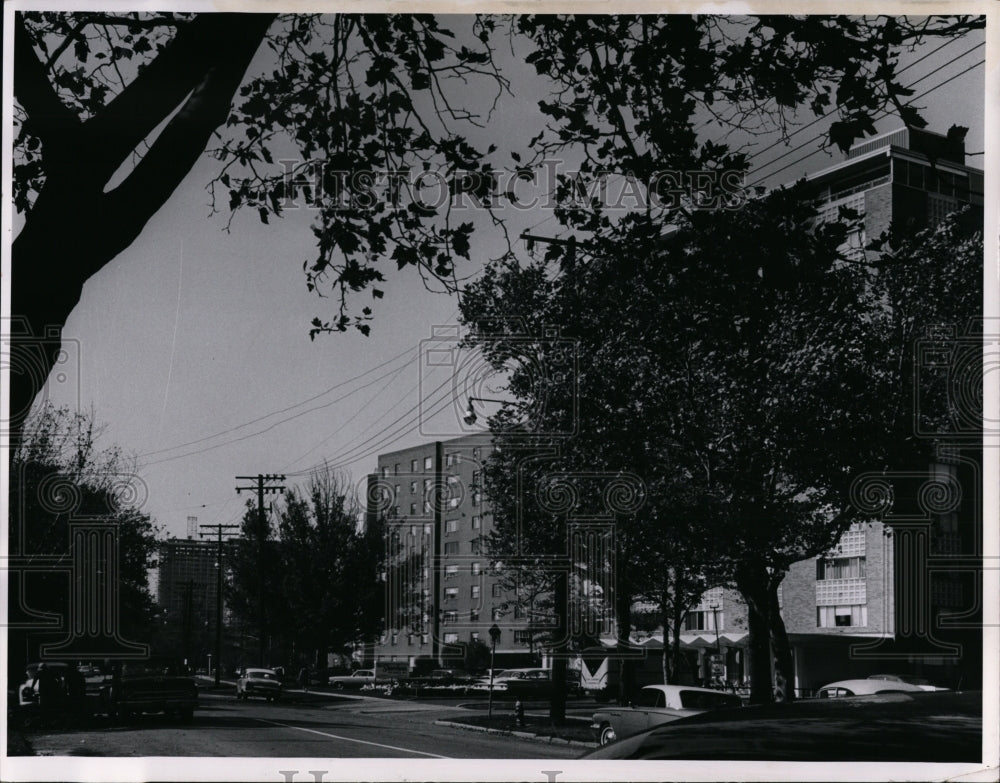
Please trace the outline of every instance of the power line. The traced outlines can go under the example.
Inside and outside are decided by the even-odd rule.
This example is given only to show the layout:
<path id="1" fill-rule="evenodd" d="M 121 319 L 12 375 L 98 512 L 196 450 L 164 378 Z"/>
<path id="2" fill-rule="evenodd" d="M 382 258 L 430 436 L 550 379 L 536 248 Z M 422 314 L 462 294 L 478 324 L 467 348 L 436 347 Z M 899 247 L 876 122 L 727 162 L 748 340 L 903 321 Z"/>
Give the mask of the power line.
<path id="1" fill-rule="evenodd" d="M 749 160 L 759 157 L 770 150 L 781 145 L 800 133 L 826 120 L 830 119 L 830 115 L 823 115 L 798 128 L 787 136 L 750 155 Z M 898 76 L 951 44 L 955 43 L 957 39 L 949 39 L 945 43 L 911 63 L 899 71 Z M 955 62 L 975 50 L 977 46 L 960 55 L 948 64 Z M 781 156 L 761 165 L 765 167 L 785 156 Z M 911 87 L 928 76 L 926 75 L 919 80 L 909 85 Z M 931 71 L 929 76 L 937 71 Z M 807 144 L 811 142 L 803 142 Z"/>
<path id="2" fill-rule="evenodd" d="M 298 412 L 291 416 L 272 423 L 263 429 L 235 438 L 192 451 L 182 453 L 149 462 L 145 465 L 155 465 L 197 455 L 226 446 L 241 442 L 265 433 L 283 424 L 311 413 L 328 408 L 342 401 L 392 375 L 396 371 L 390 371 L 347 393 L 335 399 L 318 406 Z M 244 424 L 231 429 L 240 429 Z"/>
<path id="3" fill-rule="evenodd" d="M 358 375 L 338 383 L 315 395 L 285 408 L 270 412 L 253 419 L 207 436 L 202 437 L 195 440 L 148 452 L 139 455 L 140 458 L 160 454 L 195 445 L 221 436 L 242 428 L 255 424 L 273 416 L 280 415 L 310 403 L 337 389 L 354 382 L 395 362 L 413 350 L 410 346 L 401 353 L 370 369 Z M 326 405 L 311 409 L 307 413 L 328 406 Z M 361 389 L 356 389 L 348 394 L 352 394 Z M 366 388 L 370 383 L 360 388 Z M 344 398 L 339 398 L 336 402 Z"/>
<path id="4" fill-rule="evenodd" d="M 915 96 L 910 100 L 917 100 L 931 94 L 931 93 L 986 62 L 985 60 L 980 60 L 942 82 Z M 746 187 L 751 187 L 790 168 L 795 165 L 823 151 L 824 150 L 814 150 L 808 154 L 796 159 L 780 168 L 753 181 Z M 826 134 L 821 133 L 796 147 L 794 147 L 784 154 L 765 164 L 760 168 L 765 168 L 790 155 L 815 141 L 822 139 Z M 941 68 L 937 68 L 914 82 L 910 86 L 918 84 L 948 66 L 942 66 Z M 871 119 L 879 120 L 892 115 L 891 111 L 884 111 Z M 975 47 L 951 62 L 955 62 L 979 47 Z"/>

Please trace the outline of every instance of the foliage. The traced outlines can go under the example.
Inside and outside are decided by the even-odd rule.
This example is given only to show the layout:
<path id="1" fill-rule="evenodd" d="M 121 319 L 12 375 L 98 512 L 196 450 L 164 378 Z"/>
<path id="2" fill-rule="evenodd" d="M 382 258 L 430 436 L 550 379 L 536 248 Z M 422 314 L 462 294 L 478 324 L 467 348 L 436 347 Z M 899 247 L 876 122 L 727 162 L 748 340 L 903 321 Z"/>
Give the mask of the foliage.
<path id="1" fill-rule="evenodd" d="M 133 461 L 117 446 L 99 449 L 97 444 L 102 432 L 91 413 L 76 412 L 46 404 L 37 410 L 28 421 L 26 436 L 11 460 L 8 530 L 11 554 L 29 560 L 36 558 L 68 557 L 70 550 L 70 522 L 90 521 L 117 525 L 119 636 L 130 641 L 146 640 L 155 614 L 147 576 L 157 553 L 157 528 L 150 516 L 140 509 L 146 491 Z M 25 573 L 23 595 L 14 586 L 9 596 L 12 621 L 24 621 L 21 611 L 50 612 L 67 619 L 70 614 L 70 594 L 65 576 L 50 570 Z M 37 650 L 29 651 L 24 645 L 42 640 L 44 635 L 11 628 L 12 659 L 37 656 Z"/>
<path id="2" fill-rule="evenodd" d="M 304 656 L 324 667 L 327 654 L 371 638 L 379 631 L 383 598 L 379 576 L 384 550 L 381 528 L 377 525 L 359 529 L 359 509 L 345 480 L 328 470 L 311 475 L 304 488 L 288 489 L 275 513 L 276 522 L 264 543 L 267 554 L 262 575 L 258 565 L 259 526 L 256 508 L 251 503 L 244 523 L 244 539 L 231 571 L 234 614 L 251 629 L 258 627 L 258 580 L 264 579 L 265 613 L 270 643 L 290 660 Z"/>

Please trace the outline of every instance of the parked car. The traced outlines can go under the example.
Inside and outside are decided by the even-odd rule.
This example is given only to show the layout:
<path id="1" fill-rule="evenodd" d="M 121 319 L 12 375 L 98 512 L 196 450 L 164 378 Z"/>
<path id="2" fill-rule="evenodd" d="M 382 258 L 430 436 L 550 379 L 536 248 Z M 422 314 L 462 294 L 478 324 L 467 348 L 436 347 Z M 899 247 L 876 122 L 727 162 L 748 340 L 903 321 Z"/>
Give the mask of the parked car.
<path id="1" fill-rule="evenodd" d="M 126 720 L 143 713 L 159 712 L 176 715 L 186 720 L 192 719 L 198 700 L 198 690 L 194 679 L 188 675 L 185 667 L 173 661 L 164 659 L 152 659 L 120 664 L 110 680 L 101 687 L 99 698 L 101 710 L 110 716 Z"/>
<path id="2" fill-rule="evenodd" d="M 491 678 L 489 669 L 485 674 L 475 678 L 469 686 L 469 689 L 473 691 L 484 691 L 489 692 L 491 688 Z M 506 670 L 497 669 L 493 672 L 492 681 L 492 688 L 494 692 L 502 692 L 507 690 L 507 684 L 504 675 Z"/>
<path id="3" fill-rule="evenodd" d="M 41 663 L 31 663 L 25 669 L 26 678 L 17 689 L 19 707 L 24 708 L 37 706 L 39 698 L 38 692 L 40 683 L 37 676 Z M 58 692 L 65 692 L 65 683 L 69 665 L 61 662 L 45 662 L 45 668 L 49 671 Z"/>
<path id="4" fill-rule="evenodd" d="M 236 698 L 244 701 L 252 697 L 261 697 L 270 702 L 278 700 L 282 692 L 282 684 L 278 673 L 273 669 L 249 668 L 243 671 L 236 684 Z"/>
<path id="5" fill-rule="evenodd" d="M 892 762 L 982 762 L 982 694 L 978 692 L 920 692 L 888 693 L 844 699 L 805 699 L 786 704 L 773 704 L 712 711 L 669 723 L 586 754 L 583 758 L 599 760 L 654 760 Z"/>
<path id="6" fill-rule="evenodd" d="M 893 682 L 902 682 L 917 686 L 926 691 L 932 691 L 951 690 L 948 688 L 934 685 L 924 678 L 911 675 L 887 674 L 875 674 L 870 676 L 866 679 L 879 680 L 883 680 Z"/>
<path id="7" fill-rule="evenodd" d="M 608 707 L 594 713 L 591 727 L 601 745 L 607 745 L 619 739 L 635 735 L 656 726 L 699 714 L 709 710 L 741 707 L 742 701 L 737 695 L 720 691 L 690 686 L 670 685 L 653 685 L 642 687 L 629 707 Z"/>
<path id="8" fill-rule="evenodd" d="M 526 669 L 524 670 L 509 670 L 503 675 L 508 695 L 513 698 L 532 699 L 548 698 L 552 689 L 552 669 Z M 567 695 L 573 695 L 580 692 L 580 685 L 579 672 L 568 668 L 565 674 Z"/>
<path id="9" fill-rule="evenodd" d="M 366 669 L 360 669 L 349 675 L 332 676 L 328 680 L 328 684 L 338 690 L 353 689 L 359 690 L 366 685 L 370 685 L 374 684 L 376 679 L 374 670 Z"/>
<path id="10" fill-rule="evenodd" d="M 873 679 L 853 679 L 838 681 L 824 686 L 817 691 L 817 697 L 822 699 L 899 692 L 913 692 L 924 691 L 924 687 L 897 680 Z"/>

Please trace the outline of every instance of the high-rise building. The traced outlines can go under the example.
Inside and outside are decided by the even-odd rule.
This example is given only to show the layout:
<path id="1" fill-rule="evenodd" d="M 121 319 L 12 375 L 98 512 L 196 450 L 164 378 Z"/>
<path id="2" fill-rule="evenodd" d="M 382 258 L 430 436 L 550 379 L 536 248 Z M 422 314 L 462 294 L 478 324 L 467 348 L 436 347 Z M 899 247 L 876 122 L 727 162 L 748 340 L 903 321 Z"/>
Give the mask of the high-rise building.
<path id="1" fill-rule="evenodd" d="M 216 541 L 172 538 L 160 543 L 157 571 L 157 603 L 169 614 L 184 617 L 189 614 L 202 617 L 214 624 L 216 614 L 218 545 Z"/>
<path id="2" fill-rule="evenodd" d="M 477 642 L 490 646 L 489 628 L 496 623 L 500 631 L 497 648 L 497 662 L 530 664 L 535 655 L 528 610 L 507 591 L 504 574 L 496 572 L 487 554 L 486 539 L 494 525 L 492 509 L 482 489 L 482 466 L 492 447 L 489 433 L 424 444 L 379 456 L 377 473 L 369 477 L 368 512 L 370 521 L 382 515 L 387 521 L 387 606 L 385 630 L 375 649 L 376 659 L 408 662 L 412 668 L 420 657 L 459 666 L 467 645 Z"/>
<path id="3" fill-rule="evenodd" d="M 779 602 L 794 654 L 794 687 L 806 695 L 829 681 L 884 672 L 920 674 L 942 684 L 974 686 L 981 676 L 975 609 L 981 601 L 975 569 L 969 566 L 981 552 L 977 444 L 952 447 L 932 464 L 871 478 L 876 496 L 892 497 L 892 508 L 885 520 L 852 526 L 828 553 L 793 564 L 780 587 Z M 981 226 L 983 217 L 983 171 L 965 165 L 964 129 L 955 127 L 946 135 L 915 129 L 899 129 L 853 145 L 844 161 L 807 177 L 820 190 L 820 220 L 836 220 L 841 206 L 856 211 L 863 228 L 852 240 L 855 253 L 892 226 L 907 233 L 936 225 L 947 215 L 969 204 L 966 219 Z M 691 651 L 698 650 L 699 670 L 704 676 L 714 641 L 721 648 L 729 680 L 738 680 L 748 674 L 745 657 L 746 609 L 735 592 L 716 588 L 691 610 L 682 639 Z"/>

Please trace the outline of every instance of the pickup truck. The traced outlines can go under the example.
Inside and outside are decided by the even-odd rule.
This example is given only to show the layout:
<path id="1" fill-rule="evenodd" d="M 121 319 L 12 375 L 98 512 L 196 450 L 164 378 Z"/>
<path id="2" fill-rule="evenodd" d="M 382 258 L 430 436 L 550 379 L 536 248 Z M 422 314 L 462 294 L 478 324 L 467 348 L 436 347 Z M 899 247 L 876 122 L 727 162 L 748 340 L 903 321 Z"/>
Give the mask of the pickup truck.
<path id="1" fill-rule="evenodd" d="M 338 690 L 353 689 L 358 690 L 367 685 L 374 684 L 376 679 L 374 670 L 362 669 L 356 671 L 349 675 L 333 676 L 328 679 L 328 685 Z"/>
<path id="2" fill-rule="evenodd" d="M 198 703 L 198 690 L 194 679 L 187 675 L 183 667 L 171 662 L 149 661 L 125 662 L 101 688 L 99 698 L 102 711 L 110 716 L 125 720 L 143 713 L 158 712 L 177 715 L 186 721 L 191 720 Z"/>

